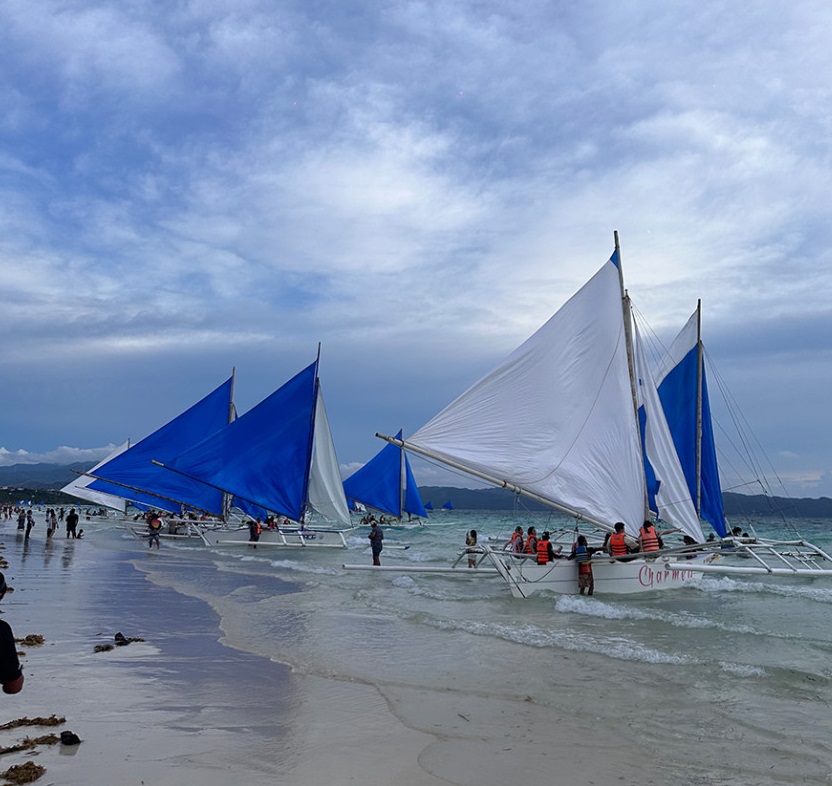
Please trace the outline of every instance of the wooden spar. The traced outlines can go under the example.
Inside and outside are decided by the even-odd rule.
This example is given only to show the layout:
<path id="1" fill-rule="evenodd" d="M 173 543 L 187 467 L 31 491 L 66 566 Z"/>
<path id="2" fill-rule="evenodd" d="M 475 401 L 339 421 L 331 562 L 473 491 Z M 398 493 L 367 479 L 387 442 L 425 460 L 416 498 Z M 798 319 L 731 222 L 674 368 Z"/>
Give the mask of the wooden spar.
<path id="1" fill-rule="evenodd" d="M 627 357 L 633 407 L 633 413 L 639 445 L 640 456 L 643 453 L 642 438 L 638 415 L 638 403 L 635 366 L 633 354 L 633 343 L 630 300 L 624 286 L 623 269 L 618 231 L 614 230 L 614 241 L 617 260 L 617 265 L 622 303 L 622 314 L 625 337 Z M 643 517 L 644 521 L 650 518 L 649 504 L 646 478 L 642 464 Z"/>
<path id="2" fill-rule="evenodd" d="M 564 513 L 572 517 L 594 525 L 607 532 L 613 532 L 615 527 L 594 518 L 585 515 L 568 507 L 516 485 L 465 466 L 447 458 L 435 455 L 430 452 L 416 446 L 409 444 L 404 440 L 376 433 L 375 436 L 391 444 L 397 445 L 401 448 L 442 463 L 449 467 L 456 469 L 522 496 Z"/>
<path id="3" fill-rule="evenodd" d="M 71 471 L 79 475 L 88 477 L 133 491 L 162 499 L 174 503 L 178 505 L 195 509 L 214 515 L 214 511 L 206 509 L 194 504 L 185 502 L 154 492 L 99 476 L 90 473 L 72 469 Z M 165 465 L 158 464 L 160 467 Z M 152 463 L 157 464 L 154 460 Z"/>

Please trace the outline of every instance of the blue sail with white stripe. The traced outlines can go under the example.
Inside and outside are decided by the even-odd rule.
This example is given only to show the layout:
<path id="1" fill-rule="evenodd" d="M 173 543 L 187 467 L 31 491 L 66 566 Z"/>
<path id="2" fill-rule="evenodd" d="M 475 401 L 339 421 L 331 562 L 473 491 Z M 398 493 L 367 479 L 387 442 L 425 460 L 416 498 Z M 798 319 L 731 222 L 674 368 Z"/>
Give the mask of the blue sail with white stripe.
<path id="1" fill-rule="evenodd" d="M 344 481 L 344 488 L 347 498 L 378 510 L 400 519 L 405 514 L 426 518 L 428 514 L 418 490 L 407 455 L 400 446 L 390 443 L 383 448 L 361 468 Z M 399 431 L 396 439 L 401 439 L 403 433 Z"/>
<path id="2" fill-rule="evenodd" d="M 721 537 L 726 537 L 728 529 L 725 519 L 714 438 L 705 367 L 701 363 L 701 434 L 697 435 L 697 412 L 699 400 L 699 356 L 698 309 L 673 342 L 656 377 L 661 402 L 693 501 L 701 518 L 707 521 Z M 697 442 L 699 442 L 700 470 L 697 474 Z"/>

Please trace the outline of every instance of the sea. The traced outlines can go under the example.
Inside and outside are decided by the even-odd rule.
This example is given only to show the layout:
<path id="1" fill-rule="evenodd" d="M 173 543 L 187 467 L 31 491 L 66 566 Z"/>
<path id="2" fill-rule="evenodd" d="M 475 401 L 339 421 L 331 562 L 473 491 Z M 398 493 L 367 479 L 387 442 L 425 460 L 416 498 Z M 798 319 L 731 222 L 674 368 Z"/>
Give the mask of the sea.
<path id="1" fill-rule="evenodd" d="M 210 605 L 219 616 L 223 645 L 287 665 L 296 673 L 391 688 L 390 710 L 407 726 L 425 725 L 424 695 L 479 696 L 534 705 L 544 713 L 528 733 L 544 746 L 560 722 L 617 740 L 623 748 L 641 751 L 652 761 L 652 784 L 737 784 L 832 783 L 832 579 L 705 576 L 696 585 L 629 596 L 560 596 L 543 594 L 519 601 L 498 576 L 460 576 L 344 570 L 344 563 L 371 563 L 366 527 L 347 536 L 348 549 L 206 547 L 200 543 L 164 541 L 159 554 L 148 555 L 143 544 L 110 521 L 83 521 L 87 538 L 102 549 L 133 552 L 133 564 L 151 582 Z M 386 527 L 383 566 L 449 565 L 461 551 L 467 532 L 475 528 L 481 541 L 503 542 L 517 525 L 552 531 L 572 527 L 570 521 L 542 512 L 435 511 L 428 523 Z M 805 520 L 798 525 L 802 536 L 832 554 L 832 520 Z M 773 521 L 758 519 L 741 525 L 759 535 L 794 537 Z"/>

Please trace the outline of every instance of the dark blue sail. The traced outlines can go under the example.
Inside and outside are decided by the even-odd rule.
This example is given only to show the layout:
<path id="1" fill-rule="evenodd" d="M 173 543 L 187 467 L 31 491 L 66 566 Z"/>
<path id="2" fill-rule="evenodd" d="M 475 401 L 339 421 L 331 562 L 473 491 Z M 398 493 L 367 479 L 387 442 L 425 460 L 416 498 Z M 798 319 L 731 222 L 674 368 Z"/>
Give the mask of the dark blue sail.
<path id="1" fill-rule="evenodd" d="M 193 479 L 171 473 L 152 463 L 153 460 L 168 461 L 228 424 L 233 378 L 228 380 L 190 408 L 95 471 L 96 480 L 88 484 L 88 488 L 172 512 L 178 512 L 183 505 L 220 515 L 223 511 L 223 500 L 221 492 Z"/>
<path id="2" fill-rule="evenodd" d="M 344 482 L 344 490 L 347 498 L 381 511 L 400 519 L 404 513 L 427 518 L 427 512 L 418 491 L 407 456 L 398 445 L 391 443 L 385 446 L 369 461 Z M 402 468 L 404 467 L 404 501 L 402 493 Z M 403 434 L 400 430 L 396 438 L 400 440 Z"/>
<path id="3" fill-rule="evenodd" d="M 313 442 L 312 435 L 317 388 L 316 381 L 317 361 L 298 374 L 264 400 L 221 430 L 164 464 L 171 475 L 183 474 L 223 490 L 246 502 L 297 521 L 301 519 L 305 507 Z"/>

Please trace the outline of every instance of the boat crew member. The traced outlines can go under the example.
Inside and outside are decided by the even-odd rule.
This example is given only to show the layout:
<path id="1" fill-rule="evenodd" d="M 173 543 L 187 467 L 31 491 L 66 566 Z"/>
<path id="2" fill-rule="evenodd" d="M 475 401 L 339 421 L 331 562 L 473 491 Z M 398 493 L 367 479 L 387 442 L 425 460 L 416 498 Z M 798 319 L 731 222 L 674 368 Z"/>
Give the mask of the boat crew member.
<path id="1" fill-rule="evenodd" d="M 152 514 L 148 520 L 148 548 L 152 548 L 154 542 L 158 550 L 160 547 L 160 533 L 162 529 L 162 521 L 158 514 Z"/>
<path id="2" fill-rule="evenodd" d="M 524 545 L 523 531 L 521 526 L 517 526 L 511 537 L 509 545 L 509 550 L 514 553 L 522 553 L 524 550 L 525 543 Z"/>
<path id="3" fill-rule="evenodd" d="M 537 553 L 537 548 L 538 540 L 535 527 L 531 526 L 528 529 L 528 534 L 525 549 L 525 553 L 533 555 Z"/>
<path id="4" fill-rule="evenodd" d="M 661 538 L 658 534 L 650 521 L 645 521 L 639 532 L 639 551 L 644 552 L 658 551 L 664 546 Z"/>
<path id="5" fill-rule="evenodd" d="M 536 546 L 537 562 L 541 566 L 560 557 L 559 553 L 562 549 L 562 546 L 555 550 L 550 540 L 550 532 L 544 531 Z"/>
<path id="6" fill-rule="evenodd" d="M 371 530 L 368 536 L 371 547 L 374 566 L 380 566 L 380 554 L 383 548 L 383 538 L 384 536 L 382 530 L 374 520 L 371 525 Z"/>
<path id="7" fill-rule="evenodd" d="M 610 535 L 606 545 L 607 545 L 610 555 L 614 557 L 619 557 L 627 555 L 631 550 L 627 543 L 625 531 L 625 526 L 623 522 L 617 522 L 614 526 L 614 532 Z"/>
<path id="8" fill-rule="evenodd" d="M 584 535 L 578 535 L 577 539 L 569 556 L 568 559 L 576 559 L 578 566 L 578 588 L 580 596 L 586 594 L 590 596 L 594 594 L 594 580 L 591 559 L 592 554 L 598 550 L 588 547 L 586 539 Z"/>

